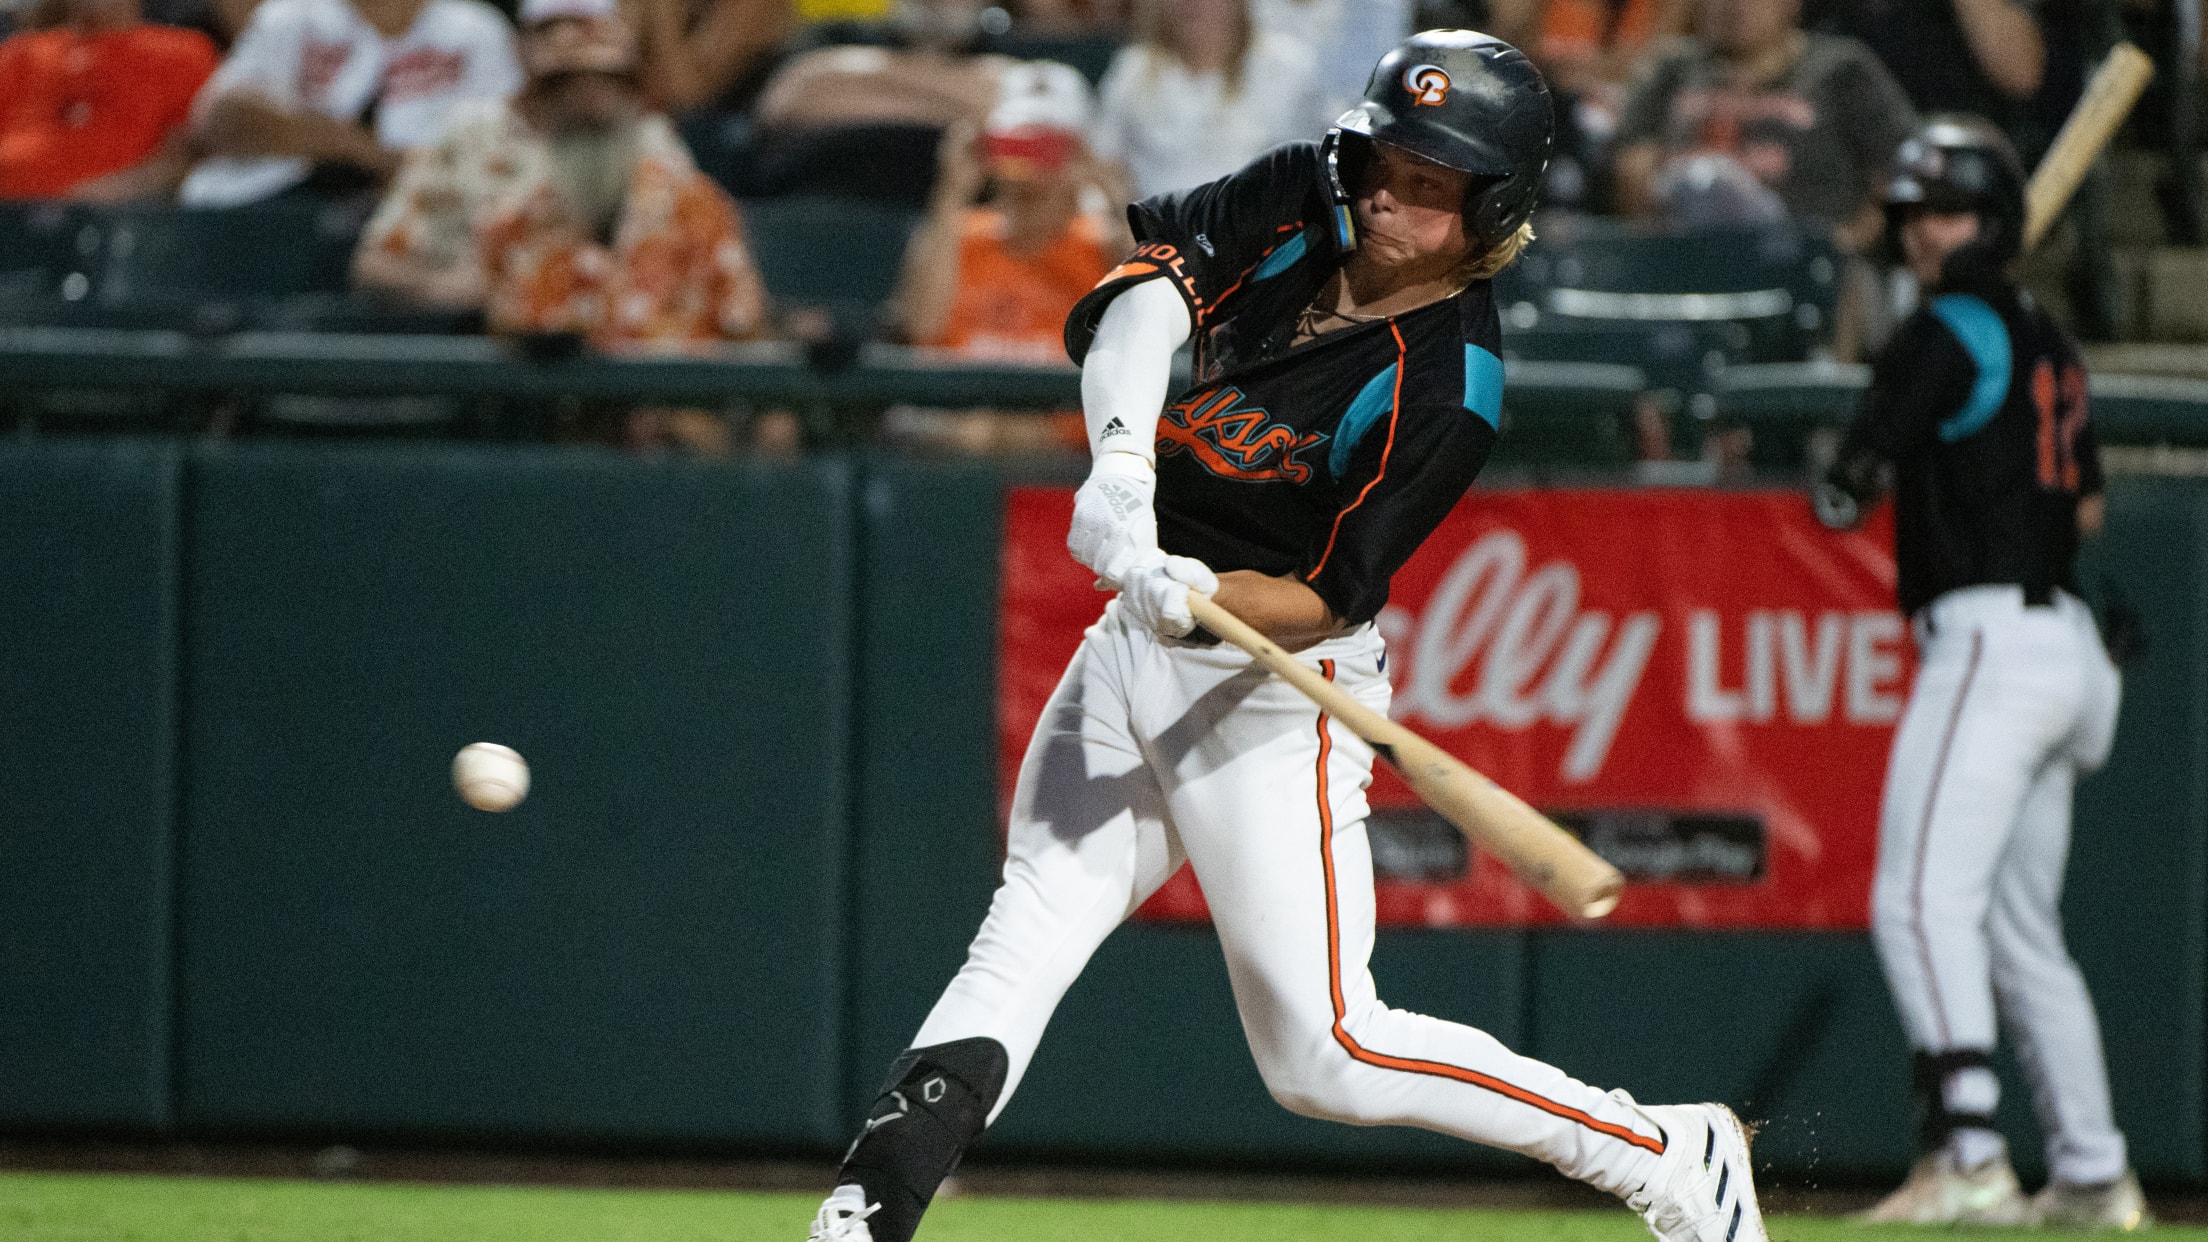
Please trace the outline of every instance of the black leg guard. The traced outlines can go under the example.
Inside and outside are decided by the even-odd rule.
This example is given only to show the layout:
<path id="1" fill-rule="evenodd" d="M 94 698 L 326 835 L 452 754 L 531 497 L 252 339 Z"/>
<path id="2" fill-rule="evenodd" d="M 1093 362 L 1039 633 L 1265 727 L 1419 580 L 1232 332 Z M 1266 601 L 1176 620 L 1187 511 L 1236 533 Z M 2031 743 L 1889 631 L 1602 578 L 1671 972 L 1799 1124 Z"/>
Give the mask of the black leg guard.
<path id="1" fill-rule="evenodd" d="M 1916 1052 L 1913 1057 L 1913 1080 L 1922 1108 L 1920 1138 L 1925 1151 L 1937 1150 L 1954 1130 L 1966 1128 L 1994 1129 L 1992 1113 L 1956 1112 L 1947 1107 L 1945 1085 L 1953 1074 L 1968 1069 L 1981 1068 L 1991 1071 L 1990 1053 L 1984 1050 L 1958 1049 L 1940 1053 Z"/>
<path id="2" fill-rule="evenodd" d="M 857 1184 L 864 1190 L 868 1202 L 881 1205 L 867 1223 L 875 1242 L 909 1242 L 942 1180 L 954 1170 L 967 1146 L 983 1131 L 1008 1074 L 1008 1054 L 998 1040 L 975 1038 L 906 1051 L 896 1059 L 864 1129 L 848 1151 L 837 1179 L 838 1185 Z"/>

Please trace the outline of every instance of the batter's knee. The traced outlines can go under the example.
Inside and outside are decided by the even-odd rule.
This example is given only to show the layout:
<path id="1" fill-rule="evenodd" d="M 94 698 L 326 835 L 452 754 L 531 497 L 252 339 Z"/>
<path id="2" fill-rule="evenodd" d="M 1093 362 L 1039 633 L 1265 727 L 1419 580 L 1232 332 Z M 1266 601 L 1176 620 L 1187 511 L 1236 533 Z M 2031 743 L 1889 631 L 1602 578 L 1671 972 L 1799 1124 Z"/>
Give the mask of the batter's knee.
<path id="1" fill-rule="evenodd" d="M 1269 1094 L 1282 1107 L 1301 1116 L 1357 1126 L 1389 1124 L 1394 1119 L 1382 1115 L 1373 1107 L 1376 1102 L 1371 1093 L 1357 1090 L 1352 1080 L 1357 1065 L 1346 1051 L 1329 1039 L 1324 1045 L 1307 1045 L 1296 1054 L 1258 1056 L 1258 1065 Z"/>

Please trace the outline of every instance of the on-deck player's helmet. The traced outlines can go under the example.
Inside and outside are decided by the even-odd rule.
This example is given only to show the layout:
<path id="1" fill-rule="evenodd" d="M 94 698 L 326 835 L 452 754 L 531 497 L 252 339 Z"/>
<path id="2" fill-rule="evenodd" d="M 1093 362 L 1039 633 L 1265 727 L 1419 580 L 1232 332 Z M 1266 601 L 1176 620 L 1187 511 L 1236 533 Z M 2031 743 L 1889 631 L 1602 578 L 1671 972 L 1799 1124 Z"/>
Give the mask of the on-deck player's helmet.
<path id="1" fill-rule="evenodd" d="M 1975 212 L 1982 220 L 1979 243 L 2000 263 L 2014 258 L 2020 253 L 2026 210 L 2024 169 L 2013 147 L 1999 129 L 1977 116 L 1942 114 L 1931 117 L 1896 149 L 1893 174 L 1883 198 L 1890 228 L 1898 228 L 1902 216 L 1913 206 L 1941 212 Z"/>
<path id="2" fill-rule="evenodd" d="M 1370 139 L 1386 142 L 1448 167 L 1474 175 L 1465 206 L 1466 236 L 1483 253 L 1516 232 L 1536 205 L 1552 146 L 1554 125 L 1551 98 L 1541 74 L 1519 50 L 1493 36 L 1466 30 L 1435 30 L 1419 33 L 1383 56 L 1368 82 L 1364 101 L 1343 114 L 1327 137 L 1336 202 L 1345 206 L 1356 192 L 1359 173 L 1371 154 Z"/>

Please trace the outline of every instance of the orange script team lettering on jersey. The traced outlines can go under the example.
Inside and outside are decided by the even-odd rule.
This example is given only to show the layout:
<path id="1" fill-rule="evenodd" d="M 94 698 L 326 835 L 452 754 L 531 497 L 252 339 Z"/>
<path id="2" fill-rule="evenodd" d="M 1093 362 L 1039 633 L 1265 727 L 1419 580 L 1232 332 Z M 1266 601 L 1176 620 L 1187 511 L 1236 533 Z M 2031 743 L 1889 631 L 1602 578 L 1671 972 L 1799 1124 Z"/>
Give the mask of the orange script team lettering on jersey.
<path id="1" fill-rule="evenodd" d="M 1267 409 L 1247 404 L 1240 388 L 1228 386 L 1207 390 L 1168 407 L 1160 421 L 1156 448 L 1161 457 L 1187 451 L 1210 473 L 1220 478 L 1257 482 L 1280 480 L 1301 484 L 1312 478 L 1312 467 L 1297 457 L 1328 440 L 1327 433 L 1313 432 L 1299 435 L 1292 427 L 1274 421 Z"/>

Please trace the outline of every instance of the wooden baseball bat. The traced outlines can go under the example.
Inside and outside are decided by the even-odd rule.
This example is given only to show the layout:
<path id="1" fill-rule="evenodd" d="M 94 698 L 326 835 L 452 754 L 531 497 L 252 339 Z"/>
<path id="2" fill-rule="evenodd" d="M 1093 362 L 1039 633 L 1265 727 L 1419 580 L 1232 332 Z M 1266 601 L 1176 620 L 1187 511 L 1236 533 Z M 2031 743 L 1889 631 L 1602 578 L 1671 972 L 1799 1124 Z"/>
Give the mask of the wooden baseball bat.
<path id="1" fill-rule="evenodd" d="M 1625 883 L 1621 874 L 1578 840 L 1522 800 L 1409 729 L 1368 708 L 1317 671 L 1305 665 L 1205 595 L 1191 591 L 1188 599 L 1195 619 L 1208 630 L 1250 654 L 1260 664 L 1296 688 L 1370 744 L 1399 770 L 1418 796 L 1462 832 L 1472 845 L 1492 853 L 1568 915 L 1585 920 L 1600 919 L 1616 908 Z"/>
<path id="2" fill-rule="evenodd" d="M 2023 248 L 2029 252 L 2046 234 L 2155 74 L 2152 58 L 2129 42 L 2117 45 L 2090 80 L 2085 91 L 2031 177 L 2026 189 L 2027 211 Z"/>

